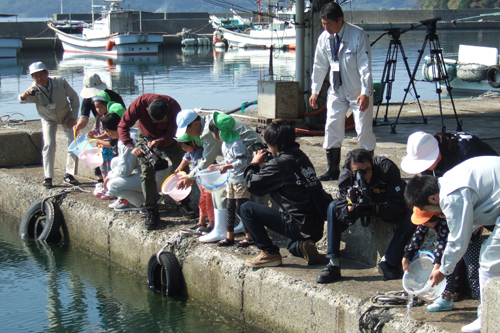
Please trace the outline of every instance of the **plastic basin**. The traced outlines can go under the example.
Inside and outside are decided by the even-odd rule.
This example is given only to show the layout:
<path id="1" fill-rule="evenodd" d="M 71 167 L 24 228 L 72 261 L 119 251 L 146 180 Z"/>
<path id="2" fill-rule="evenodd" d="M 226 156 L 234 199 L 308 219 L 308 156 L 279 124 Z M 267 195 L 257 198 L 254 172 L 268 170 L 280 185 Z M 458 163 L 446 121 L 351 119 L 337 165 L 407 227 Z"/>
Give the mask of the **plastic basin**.
<path id="1" fill-rule="evenodd" d="M 176 188 L 177 185 L 180 180 L 182 175 L 186 175 L 186 173 L 181 171 L 180 173 L 170 175 L 164 182 L 161 189 L 164 195 L 169 195 L 172 199 L 176 201 L 180 201 L 187 197 L 190 194 L 192 187 L 190 186 L 187 188 L 181 190 Z"/>
<path id="2" fill-rule="evenodd" d="M 446 279 L 437 285 L 433 287 L 430 286 L 429 278 L 434 266 L 433 261 L 435 260 L 431 252 L 418 252 L 410 264 L 410 272 L 405 271 L 403 278 L 403 287 L 407 293 L 416 295 L 422 299 L 428 301 L 432 301 L 438 298 L 443 293 L 446 286 Z"/>
<path id="3" fill-rule="evenodd" d="M 80 135 L 72 142 L 71 143 L 68 148 L 68 151 L 78 157 L 80 153 L 83 152 L 85 146 L 89 139 L 86 135 Z"/>
<path id="4" fill-rule="evenodd" d="M 207 169 L 199 171 L 197 175 L 197 179 L 200 184 L 204 186 L 205 190 L 209 192 L 213 192 L 223 190 L 230 176 L 230 170 L 223 174 L 219 173 L 219 166 L 216 170 L 210 171 Z"/>
<path id="5" fill-rule="evenodd" d="M 103 160 L 102 155 L 97 147 L 84 150 L 78 156 L 80 160 L 83 164 L 85 168 L 91 169 L 95 169 L 103 164 Z"/>

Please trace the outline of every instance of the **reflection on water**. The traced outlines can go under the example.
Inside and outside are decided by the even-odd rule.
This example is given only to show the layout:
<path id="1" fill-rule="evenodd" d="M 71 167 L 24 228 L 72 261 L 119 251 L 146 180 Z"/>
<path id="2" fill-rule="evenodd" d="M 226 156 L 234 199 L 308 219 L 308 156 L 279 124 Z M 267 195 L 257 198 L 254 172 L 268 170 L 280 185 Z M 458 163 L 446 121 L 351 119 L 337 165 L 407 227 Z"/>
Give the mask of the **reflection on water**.
<path id="1" fill-rule="evenodd" d="M 10 332 L 187 332 L 255 332 L 255 328 L 251 329 L 234 320 L 220 315 L 202 307 L 198 303 L 179 299 L 163 298 L 148 290 L 145 280 L 105 260 L 73 248 L 21 241 L 18 236 L 19 219 L 0 211 L 0 304 L 1 331 Z"/>
<path id="2" fill-rule="evenodd" d="M 159 56 L 139 57 L 120 57 L 110 58 L 100 56 L 64 53 L 23 51 L 17 61 L 6 64 L 0 63 L 0 115 L 16 111 L 21 112 L 29 119 L 38 119 L 33 105 L 19 105 L 16 97 L 31 85 L 32 80 L 28 74 L 28 66 L 35 61 L 43 61 L 52 75 L 62 75 L 78 93 L 81 91 L 83 78 L 88 73 L 97 72 L 110 88 L 120 93 L 127 105 L 142 93 L 156 93 L 169 95 L 175 98 L 183 108 L 233 109 L 244 102 L 257 100 L 257 80 L 268 80 L 270 76 L 269 66 L 271 59 L 274 78 L 284 80 L 295 80 L 295 52 L 276 51 L 271 54 L 269 50 L 230 50 L 220 52 L 209 47 L 168 49 L 160 50 Z M 472 31 L 454 30 L 438 31 L 439 38 L 444 54 L 457 54 L 459 44 L 500 47 L 499 33 L 494 30 L 478 30 Z M 425 30 L 413 30 L 402 35 L 401 40 L 412 71 L 425 37 Z M 372 47 L 372 58 L 373 78 L 377 81 L 381 79 L 387 53 L 390 37 L 386 35 Z M 391 101 L 401 101 L 408 82 L 408 76 L 401 56 L 399 54 Z M 434 84 L 426 82 L 417 82 L 416 87 L 421 99 L 437 99 Z M 369 31 L 370 40 L 374 41 L 384 31 Z M 424 56 L 430 52 L 427 46 Z M 415 99 L 409 95 L 409 100 Z"/>

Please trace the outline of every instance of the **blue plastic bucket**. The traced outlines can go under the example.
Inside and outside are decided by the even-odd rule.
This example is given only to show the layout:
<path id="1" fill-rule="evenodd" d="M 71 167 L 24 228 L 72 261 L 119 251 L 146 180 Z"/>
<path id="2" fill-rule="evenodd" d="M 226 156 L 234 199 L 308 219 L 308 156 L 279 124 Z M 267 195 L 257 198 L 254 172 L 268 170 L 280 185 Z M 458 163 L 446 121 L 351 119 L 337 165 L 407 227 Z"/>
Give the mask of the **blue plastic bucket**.
<path id="1" fill-rule="evenodd" d="M 76 156 L 79 156 L 80 153 L 83 152 L 85 146 L 89 139 L 86 135 L 80 135 L 69 145 L 68 150 L 68 151 Z"/>

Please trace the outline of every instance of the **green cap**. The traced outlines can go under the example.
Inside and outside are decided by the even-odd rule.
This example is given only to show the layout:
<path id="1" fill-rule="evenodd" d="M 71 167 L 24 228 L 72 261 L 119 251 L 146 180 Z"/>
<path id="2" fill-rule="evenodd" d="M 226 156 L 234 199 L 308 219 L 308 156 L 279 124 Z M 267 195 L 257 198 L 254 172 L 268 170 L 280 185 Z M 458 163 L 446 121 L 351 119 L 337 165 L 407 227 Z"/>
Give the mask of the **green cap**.
<path id="1" fill-rule="evenodd" d="M 109 113 L 115 113 L 119 115 L 122 118 L 126 110 L 121 103 L 109 102 L 107 108 Z"/>
<path id="2" fill-rule="evenodd" d="M 240 134 L 233 130 L 236 125 L 236 121 L 232 116 L 222 113 L 215 111 L 213 115 L 213 119 L 216 126 L 220 131 L 220 137 L 223 142 L 229 143 L 234 141 L 240 138 Z"/>
<path id="3" fill-rule="evenodd" d="M 96 100 L 104 101 L 108 103 L 111 101 L 110 97 L 108 93 L 104 91 L 102 91 L 95 95 L 96 96 L 92 97 L 92 101 L 98 101 Z"/>
<path id="4" fill-rule="evenodd" d="M 182 136 L 178 138 L 174 138 L 176 141 L 181 142 L 186 142 L 195 141 L 198 146 L 198 147 L 202 147 L 202 143 L 200 138 L 196 136 L 193 136 L 187 134 L 187 133 Z"/>

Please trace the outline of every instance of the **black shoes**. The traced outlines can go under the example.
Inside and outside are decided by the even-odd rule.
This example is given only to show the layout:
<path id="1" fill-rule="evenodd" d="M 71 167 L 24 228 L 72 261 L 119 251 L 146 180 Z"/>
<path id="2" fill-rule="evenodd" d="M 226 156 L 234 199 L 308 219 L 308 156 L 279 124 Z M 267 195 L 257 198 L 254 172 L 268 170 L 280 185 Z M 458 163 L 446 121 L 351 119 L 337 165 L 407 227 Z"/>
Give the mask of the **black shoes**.
<path id="1" fill-rule="evenodd" d="M 53 187 L 52 178 L 45 178 L 43 182 L 43 186 L 47 188 L 48 189 L 52 188 Z"/>
<path id="2" fill-rule="evenodd" d="M 332 148 L 326 150 L 326 154 L 328 167 L 325 173 L 319 176 L 317 180 L 323 181 L 334 180 L 338 180 L 340 172 L 341 150 L 341 148 Z"/>
<path id="3" fill-rule="evenodd" d="M 189 205 L 190 204 L 180 201 L 177 205 L 177 210 L 187 219 L 195 219 L 199 217 L 199 215 L 194 211 L 192 209 Z"/>
<path id="4" fill-rule="evenodd" d="M 326 267 L 322 270 L 321 274 L 316 279 L 317 283 L 330 283 L 341 278 L 341 271 L 339 266 L 336 266 L 329 262 Z"/>
<path id="5" fill-rule="evenodd" d="M 73 175 L 71 175 L 67 173 L 64 176 L 64 180 L 65 182 L 70 184 L 73 185 L 78 185 L 80 184 L 79 181 L 76 180 Z"/>
<path id="6" fill-rule="evenodd" d="M 146 207 L 147 215 L 145 225 L 147 230 L 153 230 L 159 222 L 160 219 L 159 216 L 158 208 L 154 207 Z"/>
<path id="7" fill-rule="evenodd" d="M 385 281 L 392 280 L 400 279 L 403 275 L 402 270 L 397 267 L 391 265 L 386 261 L 380 261 L 378 264 L 378 269 L 381 274 L 383 274 L 384 278 Z"/>

